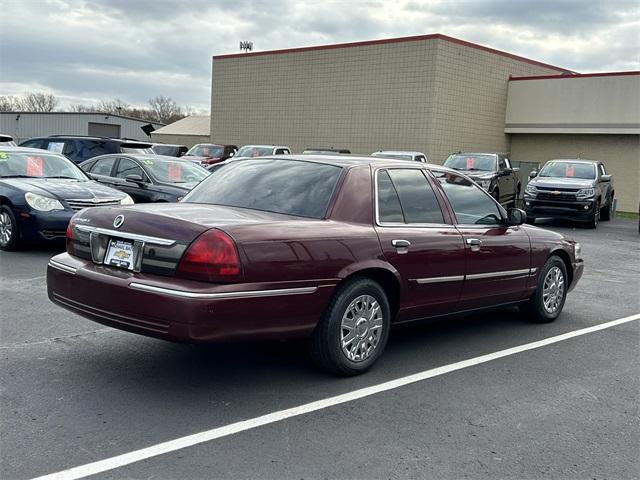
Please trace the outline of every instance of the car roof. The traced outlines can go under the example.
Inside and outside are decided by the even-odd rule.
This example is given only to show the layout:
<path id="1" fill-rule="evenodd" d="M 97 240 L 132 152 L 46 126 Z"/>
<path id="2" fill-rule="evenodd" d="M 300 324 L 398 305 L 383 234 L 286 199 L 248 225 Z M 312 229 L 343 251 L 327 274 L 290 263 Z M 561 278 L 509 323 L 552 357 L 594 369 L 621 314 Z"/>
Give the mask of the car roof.
<path id="1" fill-rule="evenodd" d="M 563 162 L 582 163 L 589 164 L 598 163 L 602 163 L 598 160 L 582 159 L 552 159 L 545 163 L 547 163 L 552 161 L 555 162 Z"/>
<path id="2" fill-rule="evenodd" d="M 373 153 L 377 154 L 381 154 L 398 155 L 411 155 L 415 156 L 420 155 L 426 155 L 422 152 L 412 151 L 395 151 L 385 150 L 381 150 Z"/>
<path id="3" fill-rule="evenodd" d="M 508 153 L 498 152 L 455 152 L 451 154 L 454 155 L 491 155 L 504 156 L 508 156 L 509 154 Z"/>
<path id="4" fill-rule="evenodd" d="M 101 155 L 88 159 L 83 163 L 99 159 L 115 157 L 122 158 L 129 158 L 140 161 L 146 159 L 161 159 L 171 161 L 176 161 L 180 162 L 191 163 L 181 159 L 177 157 L 165 155 L 161 155 L 149 153 L 150 154 L 128 153 L 111 153 Z"/>
<path id="5" fill-rule="evenodd" d="M 289 155 L 265 156 L 244 160 L 248 162 L 253 162 L 267 160 L 290 160 L 303 161 L 313 163 L 319 163 L 341 167 L 352 167 L 363 166 L 386 167 L 398 168 L 401 165 L 411 168 L 426 168 L 430 170 L 449 172 L 465 176 L 460 172 L 439 165 L 429 164 L 407 160 L 390 159 L 382 157 L 378 157 L 358 155 L 303 154 L 291 154 Z"/>
<path id="6" fill-rule="evenodd" d="M 63 156 L 56 152 L 51 151 L 44 149 L 33 148 L 29 147 L 11 146 L 4 146 L 0 145 L 0 150 L 8 152 L 14 152 L 21 153 L 19 152 L 30 153 L 41 153 L 46 152 L 46 153 L 58 156 Z"/>

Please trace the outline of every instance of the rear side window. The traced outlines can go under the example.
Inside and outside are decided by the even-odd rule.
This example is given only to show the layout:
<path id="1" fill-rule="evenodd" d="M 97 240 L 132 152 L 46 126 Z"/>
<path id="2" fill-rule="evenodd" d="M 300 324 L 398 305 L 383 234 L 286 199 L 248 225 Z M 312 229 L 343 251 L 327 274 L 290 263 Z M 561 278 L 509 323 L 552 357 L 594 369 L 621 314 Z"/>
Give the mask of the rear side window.
<path id="1" fill-rule="evenodd" d="M 42 139 L 31 139 L 33 140 L 28 140 L 20 144 L 20 146 L 24 147 L 33 148 L 42 148 L 45 141 Z"/>
<path id="2" fill-rule="evenodd" d="M 114 147 L 107 142 L 99 140 L 73 140 L 74 146 L 73 145 L 74 153 L 74 160 L 79 161 L 85 160 L 97 156 L 110 153 L 114 153 Z"/>
<path id="3" fill-rule="evenodd" d="M 398 194 L 406 223 L 411 224 L 418 224 L 433 223 L 440 224 L 444 223 L 443 215 L 435 194 L 422 170 L 416 169 L 390 169 L 388 172 Z"/>
<path id="4" fill-rule="evenodd" d="M 502 223 L 502 216 L 499 208 L 493 199 L 488 196 L 482 189 L 466 178 L 449 172 L 444 172 L 434 171 L 433 173 L 440 182 L 454 210 L 457 220 L 459 224 L 468 225 L 480 224 L 481 225 L 493 225 Z"/>
<path id="5" fill-rule="evenodd" d="M 186 202 L 224 205 L 313 218 L 324 218 L 338 181 L 342 171 L 341 167 L 310 162 L 280 159 L 255 159 L 257 160 L 232 162 L 221 167 L 212 175 L 203 181 L 182 200 Z"/>
<path id="6" fill-rule="evenodd" d="M 404 217 L 398 196 L 394 186 L 386 170 L 381 170 L 378 174 L 377 182 L 378 192 L 378 220 L 382 223 L 404 223 Z"/>
<path id="7" fill-rule="evenodd" d="M 115 162 L 115 157 L 110 157 L 112 158 L 107 158 L 101 159 L 94 163 L 90 169 L 90 173 L 100 175 L 107 176 L 111 176 L 112 168 Z"/>

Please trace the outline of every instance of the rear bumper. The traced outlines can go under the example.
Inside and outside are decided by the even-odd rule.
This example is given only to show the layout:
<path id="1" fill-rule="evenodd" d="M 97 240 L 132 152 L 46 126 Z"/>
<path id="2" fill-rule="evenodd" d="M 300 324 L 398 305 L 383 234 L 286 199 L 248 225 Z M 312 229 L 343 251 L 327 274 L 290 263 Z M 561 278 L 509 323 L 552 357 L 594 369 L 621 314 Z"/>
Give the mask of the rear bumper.
<path id="1" fill-rule="evenodd" d="M 593 215 L 595 204 L 595 200 L 589 200 L 570 202 L 572 201 L 561 201 L 539 200 L 528 197 L 524 197 L 524 208 L 528 217 L 537 218 L 555 218 L 579 221 L 588 221 Z"/>
<path id="2" fill-rule="evenodd" d="M 250 284 L 216 285 L 146 274 L 140 274 L 96 264 L 64 253 L 51 258 L 47 271 L 47 290 L 51 301 L 73 312 L 99 323 L 130 332 L 178 342 L 210 342 L 231 340 L 292 338 L 309 335 L 317 323 L 329 300 L 335 285 L 325 282 L 319 285 L 297 282 L 282 284 Z"/>

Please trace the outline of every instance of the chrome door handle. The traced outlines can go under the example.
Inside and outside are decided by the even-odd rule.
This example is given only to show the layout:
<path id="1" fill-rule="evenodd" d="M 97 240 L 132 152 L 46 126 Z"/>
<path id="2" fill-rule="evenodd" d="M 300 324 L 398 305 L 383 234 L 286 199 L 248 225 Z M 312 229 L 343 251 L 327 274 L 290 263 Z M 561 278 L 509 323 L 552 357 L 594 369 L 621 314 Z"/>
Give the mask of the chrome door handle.
<path id="1" fill-rule="evenodd" d="M 412 244 L 407 240 L 399 239 L 395 239 L 391 241 L 392 246 L 396 247 L 397 248 L 406 248 L 410 246 Z"/>
<path id="2" fill-rule="evenodd" d="M 482 243 L 483 242 L 479 239 L 473 238 L 467 238 L 466 240 L 466 244 L 472 246 L 480 246 Z"/>

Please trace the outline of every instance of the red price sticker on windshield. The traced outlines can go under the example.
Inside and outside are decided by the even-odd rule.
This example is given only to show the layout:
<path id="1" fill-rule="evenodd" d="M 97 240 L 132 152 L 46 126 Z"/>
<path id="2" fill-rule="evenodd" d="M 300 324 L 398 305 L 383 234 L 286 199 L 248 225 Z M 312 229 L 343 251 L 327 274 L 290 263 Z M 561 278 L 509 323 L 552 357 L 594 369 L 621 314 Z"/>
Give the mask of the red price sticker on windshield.
<path id="1" fill-rule="evenodd" d="M 26 176 L 42 176 L 43 168 L 43 161 L 42 157 L 32 156 L 27 156 Z"/>
<path id="2" fill-rule="evenodd" d="M 474 160 L 476 160 L 472 157 L 467 157 L 466 160 L 466 169 L 469 170 L 474 168 Z"/>
<path id="3" fill-rule="evenodd" d="M 574 175 L 574 169 L 572 165 L 567 165 L 566 168 L 565 176 L 568 177 L 573 177 Z"/>
<path id="4" fill-rule="evenodd" d="M 182 178 L 182 169 L 181 165 L 174 163 L 169 165 L 167 174 L 170 181 L 175 182 L 181 182 Z"/>

